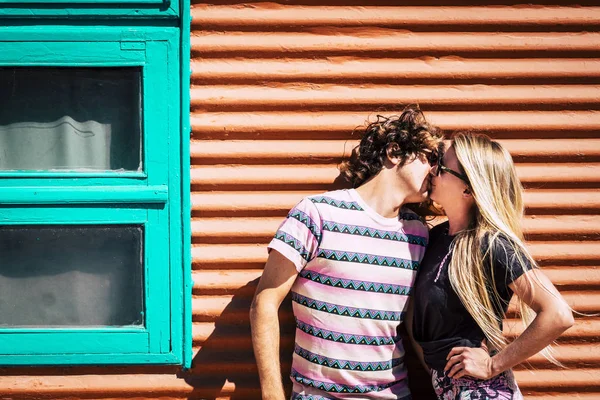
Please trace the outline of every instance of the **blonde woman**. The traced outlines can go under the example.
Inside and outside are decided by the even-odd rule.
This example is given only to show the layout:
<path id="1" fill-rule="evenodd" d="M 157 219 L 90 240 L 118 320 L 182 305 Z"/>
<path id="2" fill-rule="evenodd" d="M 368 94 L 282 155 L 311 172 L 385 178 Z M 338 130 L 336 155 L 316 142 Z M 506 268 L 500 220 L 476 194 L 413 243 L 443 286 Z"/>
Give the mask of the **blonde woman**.
<path id="1" fill-rule="evenodd" d="M 422 350 L 422 360 L 430 370 L 435 391 L 439 399 L 483 400 L 488 399 L 523 399 L 511 372 L 511 368 L 544 349 L 573 324 L 572 312 L 548 278 L 539 270 L 524 244 L 521 223 L 523 212 L 522 187 L 517 177 L 511 156 L 501 145 L 484 135 L 456 134 L 432 169 L 431 186 L 431 198 L 444 208 L 448 221 L 433 228 L 430 233 L 430 240 L 426 254 L 421 264 L 414 291 L 413 336 Z M 513 293 L 522 303 L 522 313 L 529 324 L 525 331 L 509 345 L 502 334 L 502 321 Z M 548 354 L 550 361 L 557 362 Z"/>

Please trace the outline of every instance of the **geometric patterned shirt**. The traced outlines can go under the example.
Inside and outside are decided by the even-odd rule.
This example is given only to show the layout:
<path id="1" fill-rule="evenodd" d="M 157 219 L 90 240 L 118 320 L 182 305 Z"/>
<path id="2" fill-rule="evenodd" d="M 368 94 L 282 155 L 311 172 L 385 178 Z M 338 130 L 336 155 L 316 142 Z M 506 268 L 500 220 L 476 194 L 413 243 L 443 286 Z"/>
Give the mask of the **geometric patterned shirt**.
<path id="1" fill-rule="evenodd" d="M 428 229 L 414 212 L 403 208 L 398 218 L 385 218 L 378 214 L 365 203 L 353 188 L 306 197 L 292 209 L 277 231 L 269 246 L 282 254 L 296 265 L 298 275 L 291 289 L 292 306 L 296 323 L 295 344 L 292 363 L 293 400 L 352 399 L 410 399 L 410 392 L 407 384 L 403 345 L 398 333 L 398 325 L 403 321 L 409 296 L 428 241 Z"/>

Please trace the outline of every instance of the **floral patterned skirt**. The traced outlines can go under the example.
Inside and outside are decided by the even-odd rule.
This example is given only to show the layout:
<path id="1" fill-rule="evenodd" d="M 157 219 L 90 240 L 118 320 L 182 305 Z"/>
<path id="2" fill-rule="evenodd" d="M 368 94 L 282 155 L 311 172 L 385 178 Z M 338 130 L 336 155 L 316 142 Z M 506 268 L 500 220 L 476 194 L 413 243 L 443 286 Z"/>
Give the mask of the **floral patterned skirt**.
<path id="1" fill-rule="evenodd" d="M 432 381 L 435 392 L 439 400 L 490 400 L 494 399 L 503 400 L 523 400 L 523 397 L 517 385 L 511 370 L 506 371 L 488 380 L 483 380 L 465 377 L 457 379 L 450 378 L 445 375 L 443 371 L 432 370 Z"/>

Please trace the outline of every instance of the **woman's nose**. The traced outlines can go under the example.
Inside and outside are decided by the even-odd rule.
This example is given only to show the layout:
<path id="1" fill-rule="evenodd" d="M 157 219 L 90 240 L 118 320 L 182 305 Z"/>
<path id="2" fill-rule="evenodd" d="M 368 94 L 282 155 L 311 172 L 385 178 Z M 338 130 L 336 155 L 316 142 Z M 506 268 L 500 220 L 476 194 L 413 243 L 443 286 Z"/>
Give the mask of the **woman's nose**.
<path id="1" fill-rule="evenodd" d="M 437 172 L 438 168 L 437 164 L 432 166 L 431 167 L 429 173 L 432 177 L 433 177 L 437 176 Z"/>

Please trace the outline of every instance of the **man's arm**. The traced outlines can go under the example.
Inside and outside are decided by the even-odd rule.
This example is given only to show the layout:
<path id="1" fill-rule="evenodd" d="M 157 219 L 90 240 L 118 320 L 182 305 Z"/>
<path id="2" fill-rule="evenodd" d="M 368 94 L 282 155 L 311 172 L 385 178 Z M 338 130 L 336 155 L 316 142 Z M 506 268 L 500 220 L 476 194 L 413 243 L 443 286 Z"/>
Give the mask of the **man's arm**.
<path id="1" fill-rule="evenodd" d="M 420 345 L 416 341 L 413 336 L 413 326 L 414 304 L 414 297 L 410 296 L 406 314 L 404 321 L 407 333 L 413 348 L 419 360 L 427 372 L 430 372 L 430 369 L 425 362 L 424 357 L 423 351 Z"/>
<path id="2" fill-rule="evenodd" d="M 279 357 L 280 339 L 280 332 L 278 314 L 279 307 L 291 288 L 298 274 L 295 265 L 276 250 L 271 250 L 261 278 L 258 285 L 250 310 L 250 318 L 253 347 L 259 374 L 263 400 L 285 400 L 285 396 L 281 376 L 281 369 Z"/>

